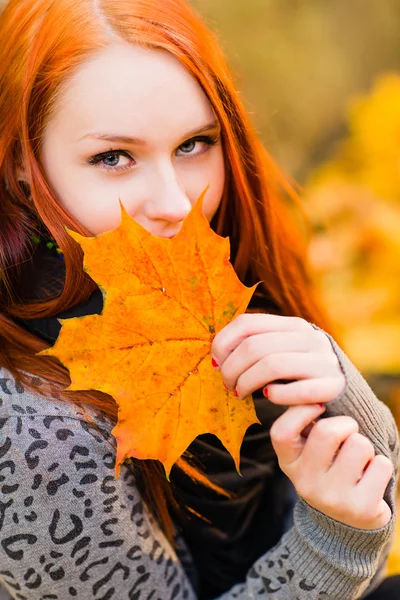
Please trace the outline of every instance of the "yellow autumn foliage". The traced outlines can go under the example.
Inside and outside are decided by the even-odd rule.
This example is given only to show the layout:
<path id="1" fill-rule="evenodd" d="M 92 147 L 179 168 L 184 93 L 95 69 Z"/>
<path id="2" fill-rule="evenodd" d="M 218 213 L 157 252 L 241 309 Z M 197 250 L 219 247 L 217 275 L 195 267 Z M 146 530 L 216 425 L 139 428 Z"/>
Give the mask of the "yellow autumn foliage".
<path id="1" fill-rule="evenodd" d="M 371 373 L 400 373 L 400 116 L 400 74 L 386 74 L 377 80 L 370 93 L 351 102 L 349 109 L 349 134 L 339 146 L 334 156 L 317 170 L 307 184 L 305 190 L 306 207 L 314 227 L 315 235 L 310 247 L 310 257 L 322 295 L 347 351 L 361 370 Z"/>

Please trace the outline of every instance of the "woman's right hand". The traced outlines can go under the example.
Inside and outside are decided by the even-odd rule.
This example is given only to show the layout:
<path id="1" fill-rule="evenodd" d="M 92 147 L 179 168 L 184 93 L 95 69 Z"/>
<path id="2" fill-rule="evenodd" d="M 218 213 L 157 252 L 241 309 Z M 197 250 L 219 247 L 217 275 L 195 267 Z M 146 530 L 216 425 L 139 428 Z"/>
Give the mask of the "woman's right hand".
<path id="1" fill-rule="evenodd" d="M 274 422 L 270 430 L 271 440 L 279 461 L 280 468 L 292 482 L 300 496 L 311 506 L 328 516 L 347 525 L 361 529 L 372 530 L 385 526 L 391 518 L 391 510 L 382 497 L 393 472 L 393 463 L 384 455 L 376 455 L 372 443 L 363 435 L 358 432 L 358 423 L 350 416 L 335 416 L 314 421 L 323 414 L 325 407 L 319 404 L 310 405 L 292 406 Z M 310 429 L 308 437 L 304 437 L 304 429 Z"/>

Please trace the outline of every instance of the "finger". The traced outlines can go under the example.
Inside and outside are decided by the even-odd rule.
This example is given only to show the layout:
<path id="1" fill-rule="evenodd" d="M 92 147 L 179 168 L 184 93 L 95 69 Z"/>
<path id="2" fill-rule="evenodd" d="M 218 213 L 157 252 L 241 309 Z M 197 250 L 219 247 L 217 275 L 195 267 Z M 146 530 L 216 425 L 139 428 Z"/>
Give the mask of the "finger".
<path id="1" fill-rule="evenodd" d="M 394 467 L 391 461 L 383 455 L 376 455 L 371 461 L 357 485 L 357 490 L 361 491 L 361 495 L 367 494 L 371 501 L 371 504 L 378 503 L 382 498 L 394 471 Z"/>
<path id="2" fill-rule="evenodd" d="M 386 526 L 390 521 L 392 517 L 392 512 L 389 506 L 383 498 L 379 503 L 373 525 L 372 529 L 377 529 Z"/>
<path id="3" fill-rule="evenodd" d="M 346 416 L 336 416 L 319 420 L 314 426 L 310 432 L 305 444 L 301 459 L 302 466 L 310 472 L 317 471 L 328 472 L 342 443 L 351 435 L 358 432 L 359 427 L 357 422 L 353 418 Z"/>
<path id="4" fill-rule="evenodd" d="M 336 457 L 330 469 L 332 476 L 342 483 L 346 483 L 351 485 L 355 485 L 363 475 L 364 470 L 368 464 L 375 456 L 375 451 L 371 442 L 363 435 L 359 433 L 353 433 L 345 440 Z"/>
<path id="5" fill-rule="evenodd" d="M 306 442 L 305 438 L 302 435 L 303 430 L 316 419 L 325 411 L 325 407 L 321 405 L 315 404 L 313 405 L 290 407 L 285 413 L 275 420 L 270 430 L 270 438 L 282 469 L 295 461 L 301 455 Z"/>
<path id="6" fill-rule="evenodd" d="M 346 385 L 346 379 L 341 371 L 334 377 L 327 377 L 312 379 L 306 379 L 284 384 L 272 383 L 268 384 L 265 394 L 272 403 L 282 405 L 310 404 L 318 402 L 328 402 L 337 398 L 343 391 Z"/>
<path id="7" fill-rule="evenodd" d="M 336 356 L 333 352 L 328 354 L 312 353 L 288 353 L 274 354 L 265 356 L 255 364 L 241 374 L 236 382 L 229 378 L 225 379 L 225 370 L 223 365 L 222 372 L 226 385 L 236 387 L 239 397 L 244 398 L 255 390 L 276 380 L 295 380 L 312 379 L 330 377 L 339 377 L 342 373 Z"/>
<path id="8" fill-rule="evenodd" d="M 310 323 L 301 318 L 267 314 L 262 313 L 248 313 L 240 315 L 223 328 L 215 337 L 212 344 L 211 352 L 219 365 L 222 365 L 230 353 L 246 338 L 253 335 L 270 332 L 283 332 L 304 330 L 307 329 L 315 332 Z"/>
<path id="9" fill-rule="evenodd" d="M 325 334 L 321 336 L 319 331 L 315 331 L 315 335 L 310 335 L 310 330 L 301 330 L 301 331 L 261 333 L 256 335 L 252 335 L 242 340 L 239 344 L 227 357 L 221 366 L 221 370 L 225 384 L 231 389 L 234 389 L 237 380 L 241 374 L 266 356 L 287 353 L 320 353 L 326 350 L 332 351 L 329 340 Z"/>

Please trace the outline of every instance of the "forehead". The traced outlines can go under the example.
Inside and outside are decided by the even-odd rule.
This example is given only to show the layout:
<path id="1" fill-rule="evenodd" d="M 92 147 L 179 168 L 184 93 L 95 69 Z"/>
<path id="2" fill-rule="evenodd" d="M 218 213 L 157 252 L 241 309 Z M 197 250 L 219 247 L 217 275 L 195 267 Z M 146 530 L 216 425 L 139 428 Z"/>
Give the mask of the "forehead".
<path id="1" fill-rule="evenodd" d="M 82 135 L 89 130 L 111 132 L 119 130 L 123 133 L 146 138 L 159 134 L 162 129 L 166 134 L 187 131 L 197 126 L 201 126 L 213 118 L 213 112 L 210 104 L 200 85 L 178 59 L 166 51 L 157 49 L 148 49 L 128 44 L 122 43 L 104 49 L 79 67 L 71 79 L 66 83 L 59 99 L 58 106 L 52 116 L 53 125 L 66 131 L 71 135 Z"/>

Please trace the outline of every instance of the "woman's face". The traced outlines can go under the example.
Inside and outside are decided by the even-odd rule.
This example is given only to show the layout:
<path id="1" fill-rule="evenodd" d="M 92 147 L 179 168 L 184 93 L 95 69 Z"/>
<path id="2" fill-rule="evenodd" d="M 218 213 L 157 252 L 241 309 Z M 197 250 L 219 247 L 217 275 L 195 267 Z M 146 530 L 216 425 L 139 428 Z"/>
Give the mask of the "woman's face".
<path id="1" fill-rule="evenodd" d="M 208 100 L 198 83 L 175 57 L 163 50 L 151 50 L 121 43 L 102 51 L 80 68 L 64 87 L 55 110 L 44 131 L 41 158 L 46 177 L 59 200 L 74 217 L 94 235 L 113 229 L 120 224 L 119 198 L 130 215 L 147 230 L 156 236 L 171 237 L 179 231 L 183 221 L 200 194 L 209 185 L 204 202 L 204 214 L 210 221 L 217 209 L 223 192 L 225 175 L 223 154 L 218 123 Z"/>

